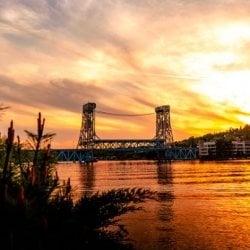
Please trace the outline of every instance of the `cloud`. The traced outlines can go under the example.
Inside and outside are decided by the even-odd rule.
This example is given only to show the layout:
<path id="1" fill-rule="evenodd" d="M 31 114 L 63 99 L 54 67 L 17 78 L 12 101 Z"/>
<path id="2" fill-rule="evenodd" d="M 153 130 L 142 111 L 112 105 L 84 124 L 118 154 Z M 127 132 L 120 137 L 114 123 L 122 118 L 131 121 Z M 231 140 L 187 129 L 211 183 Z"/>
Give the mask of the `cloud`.
<path id="1" fill-rule="evenodd" d="M 1 90 L 0 97 L 4 102 L 8 102 L 21 103 L 31 106 L 36 106 L 45 107 L 45 106 L 57 108 L 75 112 L 79 109 L 79 105 L 84 101 L 97 99 L 100 96 L 108 94 L 105 87 L 99 87 L 92 84 L 77 82 L 66 79 L 60 79 L 51 81 L 47 83 L 37 83 L 30 85 L 24 85 L 4 76 L 0 76 Z"/>
<path id="2" fill-rule="evenodd" d="M 46 83 L 42 82 L 26 85 L 19 83 L 12 79 L 2 75 L 0 78 L 0 98 L 3 102 L 20 103 L 30 106 L 37 107 L 49 107 L 72 112 L 79 112 L 79 106 L 88 102 L 97 102 L 98 109 L 108 112 L 118 113 L 121 112 L 128 113 L 127 107 L 121 110 L 121 105 L 118 101 L 117 106 L 115 101 L 109 100 L 109 96 L 117 97 L 121 99 L 121 96 L 127 95 L 127 99 L 131 93 L 142 93 L 143 89 L 136 84 L 128 82 L 114 82 L 112 88 L 104 85 L 99 85 L 92 82 L 79 82 L 68 79 L 62 79 L 52 80 Z M 154 107 L 153 103 L 148 102 L 138 97 L 133 97 L 134 100 L 139 103 L 150 107 Z"/>
<path id="3" fill-rule="evenodd" d="M 13 115 L 21 119 L 22 114 L 26 120 L 39 109 L 44 110 L 57 122 L 64 123 L 57 116 L 68 116 L 64 124 L 76 127 L 81 117 L 81 106 L 88 102 L 96 102 L 98 110 L 112 113 L 131 114 L 154 113 L 154 107 L 162 105 L 170 105 L 173 126 L 180 135 L 197 132 L 217 126 L 221 127 L 227 124 L 240 124 L 237 115 L 247 116 L 241 113 L 236 105 L 225 104 L 211 98 L 214 92 L 195 91 L 193 87 L 203 84 L 210 86 L 217 77 L 216 73 L 223 73 L 249 69 L 249 61 L 246 56 L 250 42 L 246 36 L 238 45 L 223 44 L 220 39 L 220 31 L 236 22 L 248 27 L 250 22 L 249 14 L 250 2 L 239 0 L 228 1 L 224 0 L 193 1 L 175 0 L 140 0 L 136 1 L 124 0 L 73 0 L 69 1 L 63 0 L 1 0 L 0 8 L 0 57 L 5 59 L 0 61 L 0 101 L 13 107 Z M 127 127 L 129 131 L 124 137 L 135 131 L 137 136 L 142 137 L 154 130 L 155 122 L 151 116 L 139 117 L 132 119 L 128 117 L 106 117 L 98 113 L 98 126 L 103 128 L 102 132 L 107 138 L 119 134 L 119 127 Z M 248 80 L 248 74 L 244 74 L 241 79 Z M 242 105 L 246 107 L 248 102 L 244 101 Z M 235 79 L 241 75 L 235 74 Z M 112 127 L 116 132 L 112 133 Z"/>

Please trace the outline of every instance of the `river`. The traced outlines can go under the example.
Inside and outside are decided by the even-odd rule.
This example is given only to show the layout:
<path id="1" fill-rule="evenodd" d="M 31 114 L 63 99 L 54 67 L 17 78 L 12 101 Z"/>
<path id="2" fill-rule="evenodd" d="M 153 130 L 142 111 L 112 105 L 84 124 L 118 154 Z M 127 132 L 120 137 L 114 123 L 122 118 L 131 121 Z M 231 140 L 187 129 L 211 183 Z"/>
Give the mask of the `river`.
<path id="1" fill-rule="evenodd" d="M 70 163 L 57 165 L 58 172 L 61 179 L 71 178 L 71 182 L 74 187 L 75 198 L 79 197 L 85 193 L 89 194 L 99 191 L 105 191 L 110 189 L 128 187 L 140 187 L 150 189 L 158 192 L 159 200 L 151 200 L 142 204 L 143 210 L 121 216 L 121 221 L 126 227 L 129 232 L 129 237 L 137 250 L 187 249 L 250 249 L 250 161 L 201 162 L 197 161 L 178 161 L 170 163 L 158 164 L 153 161 L 101 161 L 88 166 Z"/>

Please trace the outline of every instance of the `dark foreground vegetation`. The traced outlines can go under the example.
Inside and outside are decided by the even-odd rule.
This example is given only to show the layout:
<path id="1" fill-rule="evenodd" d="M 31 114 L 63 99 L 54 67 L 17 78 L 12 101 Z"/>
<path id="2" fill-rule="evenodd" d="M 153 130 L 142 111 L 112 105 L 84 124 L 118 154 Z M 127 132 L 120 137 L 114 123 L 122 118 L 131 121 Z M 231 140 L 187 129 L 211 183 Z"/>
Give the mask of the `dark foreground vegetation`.
<path id="1" fill-rule="evenodd" d="M 112 190 L 105 192 L 83 197 L 77 201 L 73 201 L 70 180 L 64 181 L 60 181 L 55 168 L 50 152 L 50 144 L 47 143 L 53 138 L 54 134 L 44 134 L 44 128 L 45 120 L 41 118 L 41 113 L 37 120 L 37 133 L 32 133 L 26 130 L 29 140 L 22 145 L 18 136 L 15 143 L 13 122 L 11 122 L 8 132 L 8 137 L 0 139 L 0 249 L 7 249 L 14 250 L 18 249 L 33 250 L 58 249 L 62 250 L 66 249 L 70 250 L 79 249 L 133 249 L 127 238 L 128 233 L 124 227 L 119 224 L 118 216 L 122 214 L 140 209 L 139 204 L 147 199 L 154 199 L 154 193 L 148 190 L 137 188 Z M 32 161 L 29 155 L 25 154 L 27 148 L 33 150 Z"/>

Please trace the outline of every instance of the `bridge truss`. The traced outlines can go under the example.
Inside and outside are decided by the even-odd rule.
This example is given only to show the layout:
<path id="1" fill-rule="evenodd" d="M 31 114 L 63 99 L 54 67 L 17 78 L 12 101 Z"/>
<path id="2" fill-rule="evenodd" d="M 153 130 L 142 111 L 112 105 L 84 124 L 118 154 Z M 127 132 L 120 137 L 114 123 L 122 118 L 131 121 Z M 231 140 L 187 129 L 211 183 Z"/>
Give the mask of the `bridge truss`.
<path id="1" fill-rule="evenodd" d="M 93 161 L 95 154 L 99 154 L 105 152 L 107 156 L 118 154 L 122 152 L 129 152 L 133 154 L 142 153 L 153 153 L 153 158 L 171 160 L 189 160 L 197 158 L 197 150 L 194 148 L 178 148 L 174 146 L 173 136 L 170 121 L 170 106 L 166 105 L 155 108 L 156 120 L 156 129 L 154 139 L 101 139 L 96 135 L 95 126 L 95 115 L 96 103 L 88 103 L 83 105 L 82 118 L 79 140 L 78 139 L 77 149 L 69 149 L 54 151 L 55 158 L 61 161 Z M 112 113 L 103 112 L 99 111 L 99 113 L 106 114 L 112 114 Z M 142 115 L 150 115 L 155 113 L 150 113 L 148 114 L 139 114 Z M 132 117 L 137 115 L 128 115 Z M 114 115 L 120 115 L 118 114 L 113 114 Z"/>
<path id="2" fill-rule="evenodd" d="M 165 144 L 170 145 L 174 143 L 173 137 L 170 120 L 170 107 L 169 105 L 166 105 L 162 106 L 155 108 L 156 116 L 156 134 L 155 138 L 157 139 L 161 139 L 165 141 Z"/>
<path id="3" fill-rule="evenodd" d="M 91 150 L 73 149 L 53 149 L 52 148 L 51 153 L 54 157 L 56 161 L 61 162 L 93 162 L 94 158 L 93 151 Z"/>
<path id="4" fill-rule="evenodd" d="M 92 145 L 92 149 L 134 149 L 141 148 L 139 149 L 148 148 L 153 148 L 151 149 L 159 148 L 163 148 L 165 147 L 164 142 L 164 140 L 152 139 L 153 140 L 141 139 L 136 140 L 136 139 L 131 140 L 127 139 L 113 139 L 115 140 L 109 139 L 105 139 L 107 140 L 94 140 Z"/>
<path id="5" fill-rule="evenodd" d="M 86 149 L 107 149 L 130 148 L 148 148 L 163 148 L 172 145 L 174 141 L 173 138 L 172 131 L 170 123 L 170 106 L 168 105 L 158 107 L 155 109 L 156 117 L 156 133 L 153 139 L 105 139 L 101 139 L 96 135 L 95 128 L 95 115 L 96 103 L 88 103 L 83 105 L 82 118 L 82 122 L 77 148 Z M 145 115 L 150 115 L 154 113 L 150 113 L 148 114 L 141 114 L 138 116 Z M 113 113 L 99 112 L 105 114 L 111 114 Z M 119 115 L 118 113 L 114 115 Z"/>
<path id="6" fill-rule="evenodd" d="M 111 158 L 114 159 L 115 156 L 120 153 L 126 153 L 130 152 L 137 153 L 154 153 L 154 156 L 149 159 L 158 160 L 192 160 L 197 159 L 197 149 L 193 148 L 155 148 L 145 147 L 127 148 L 122 147 L 114 149 L 109 148 L 105 149 L 92 149 L 94 150 L 86 149 L 52 149 L 51 152 L 57 162 L 82 162 L 84 163 L 93 162 L 96 160 L 96 156 L 100 153 L 106 152 L 102 157 L 103 160 L 107 160 Z M 112 157 L 109 156 L 114 156 Z"/>

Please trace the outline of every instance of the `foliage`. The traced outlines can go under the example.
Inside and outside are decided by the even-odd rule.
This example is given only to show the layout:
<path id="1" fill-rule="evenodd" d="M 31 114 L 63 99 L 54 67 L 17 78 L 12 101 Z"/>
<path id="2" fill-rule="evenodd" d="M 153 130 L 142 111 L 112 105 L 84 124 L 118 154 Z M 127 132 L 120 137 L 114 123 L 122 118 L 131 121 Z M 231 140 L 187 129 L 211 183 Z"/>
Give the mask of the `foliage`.
<path id="1" fill-rule="evenodd" d="M 74 204 L 72 204 L 68 201 L 57 199 L 53 199 L 49 206 L 48 213 L 48 217 L 50 222 L 49 237 L 61 237 L 63 240 L 59 242 L 50 239 L 50 247 L 53 241 L 60 249 L 113 249 L 132 249 L 132 245 L 127 242 L 123 242 L 127 235 L 127 231 L 123 226 L 118 224 L 119 221 L 115 220 L 116 217 L 125 213 L 138 210 L 139 208 L 136 204 L 145 200 L 145 199 L 153 197 L 153 193 L 147 190 L 133 188 L 135 189 L 124 189 L 112 190 L 101 193 L 97 193 L 89 197 L 85 196 Z M 108 229 L 112 225 L 116 226 L 115 232 Z"/>
<path id="2" fill-rule="evenodd" d="M 227 141 L 242 140 L 242 141 L 246 140 L 250 140 L 250 125 L 246 125 L 242 128 L 230 128 L 229 130 L 222 132 L 211 134 L 213 133 L 209 133 L 199 137 L 193 137 L 193 136 L 187 139 L 177 142 L 176 141 L 176 146 L 189 147 L 197 147 L 200 140 L 201 141 L 217 141 L 223 140 Z"/>
<path id="3" fill-rule="evenodd" d="M 228 141 L 224 139 L 218 139 L 216 142 L 216 158 L 219 159 L 225 159 L 229 158 L 232 154 L 232 142 L 230 141 Z"/>
<path id="4" fill-rule="evenodd" d="M 14 134 L 13 121 L 10 125 L 7 138 L 1 143 L 0 152 L 0 235 L 1 246 L 11 250 L 22 249 L 92 249 L 100 248 L 119 249 L 131 249 L 132 247 L 129 243 L 125 242 L 127 231 L 123 226 L 118 224 L 117 216 L 140 209 L 138 204 L 148 199 L 154 198 L 154 193 L 148 190 L 135 188 L 131 189 L 118 189 L 83 197 L 74 203 L 71 197 L 72 190 L 69 178 L 66 182 L 60 183 L 50 152 L 50 144 L 46 144 L 53 138 L 54 134 L 44 134 L 44 128 L 45 120 L 41 118 L 40 112 L 37 121 L 37 134 L 27 131 L 26 132 L 29 138 L 28 144 L 29 148 L 25 148 L 20 142 L 19 136 L 16 143 L 14 141 Z M 114 231 L 109 229 L 111 225 L 116 226 Z"/>

